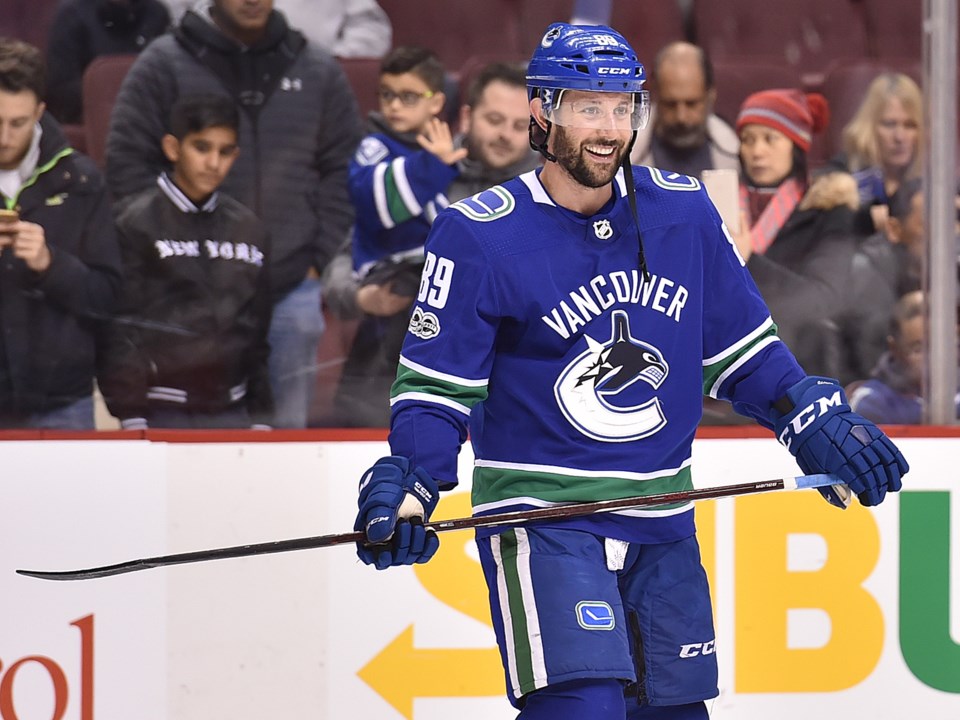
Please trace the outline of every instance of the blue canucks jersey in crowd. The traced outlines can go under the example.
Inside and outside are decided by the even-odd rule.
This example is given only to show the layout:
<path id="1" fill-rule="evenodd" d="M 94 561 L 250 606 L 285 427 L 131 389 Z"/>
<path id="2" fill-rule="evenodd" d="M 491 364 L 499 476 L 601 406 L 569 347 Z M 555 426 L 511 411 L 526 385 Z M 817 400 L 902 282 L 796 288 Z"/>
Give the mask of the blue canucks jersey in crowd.
<path id="1" fill-rule="evenodd" d="M 448 205 L 445 192 L 460 170 L 455 166 L 447 165 L 417 144 L 413 134 L 399 135 L 391 131 L 382 118 L 374 114 L 370 120 L 378 131 L 365 137 L 358 148 L 349 166 L 349 189 L 351 199 L 356 209 L 356 219 L 352 244 L 354 269 L 362 278 L 376 262 L 386 259 L 397 261 L 413 258 L 422 258 L 424 241 L 438 212 Z"/>
<path id="2" fill-rule="evenodd" d="M 716 211 L 697 179 L 644 167 L 634 167 L 638 212 L 650 278 L 645 284 L 638 266 L 637 234 L 621 171 L 616 178 L 612 200 L 591 217 L 555 205 L 534 171 L 456 203 L 439 215 L 426 242 L 426 264 L 392 393 L 391 449 L 422 466 L 446 489 L 456 483 L 456 456 L 469 431 L 476 458 L 473 483 L 474 512 L 479 514 L 691 489 L 691 446 L 701 413 L 703 394 L 732 401 L 736 410 L 769 426 L 770 404 L 805 375 L 780 340 L 768 311 Z M 601 514 L 562 523 L 628 541 L 665 543 L 694 533 L 691 504 Z"/>

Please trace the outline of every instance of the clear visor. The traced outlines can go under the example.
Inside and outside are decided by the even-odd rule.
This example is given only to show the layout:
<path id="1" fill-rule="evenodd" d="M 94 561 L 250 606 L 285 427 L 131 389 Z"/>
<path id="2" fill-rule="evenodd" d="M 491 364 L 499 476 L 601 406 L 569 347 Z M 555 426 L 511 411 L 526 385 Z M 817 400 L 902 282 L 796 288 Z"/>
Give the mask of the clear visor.
<path id="1" fill-rule="evenodd" d="M 649 118 L 650 111 L 649 92 L 645 90 L 634 93 L 615 93 L 597 92 L 568 94 L 566 89 L 545 94 L 543 106 L 544 115 L 550 122 L 560 126 L 593 129 L 625 130 L 636 131 L 645 127 Z"/>

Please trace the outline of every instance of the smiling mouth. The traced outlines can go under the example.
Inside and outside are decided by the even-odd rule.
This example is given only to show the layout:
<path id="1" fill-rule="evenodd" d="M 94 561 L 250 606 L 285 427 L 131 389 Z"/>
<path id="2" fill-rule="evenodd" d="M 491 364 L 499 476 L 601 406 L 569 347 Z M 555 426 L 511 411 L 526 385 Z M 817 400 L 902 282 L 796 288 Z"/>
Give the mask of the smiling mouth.
<path id="1" fill-rule="evenodd" d="M 617 148 L 612 145 L 585 145 L 584 148 L 588 153 L 596 157 L 603 158 L 608 158 L 613 156 Z"/>

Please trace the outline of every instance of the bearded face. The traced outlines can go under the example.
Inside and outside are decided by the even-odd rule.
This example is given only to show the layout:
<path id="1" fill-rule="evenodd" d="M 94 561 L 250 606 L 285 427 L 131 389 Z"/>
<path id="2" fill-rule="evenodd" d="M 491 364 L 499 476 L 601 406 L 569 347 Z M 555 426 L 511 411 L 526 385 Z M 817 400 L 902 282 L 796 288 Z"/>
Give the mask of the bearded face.
<path id="1" fill-rule="evenodd" d="M 629 137 L 624 138 L 622 133 L 601 132 L 553 126 L 554 152 L 558 162 L 579 184 L 592 188 L 602 187 L 612 182 L 623 161 Z"/>

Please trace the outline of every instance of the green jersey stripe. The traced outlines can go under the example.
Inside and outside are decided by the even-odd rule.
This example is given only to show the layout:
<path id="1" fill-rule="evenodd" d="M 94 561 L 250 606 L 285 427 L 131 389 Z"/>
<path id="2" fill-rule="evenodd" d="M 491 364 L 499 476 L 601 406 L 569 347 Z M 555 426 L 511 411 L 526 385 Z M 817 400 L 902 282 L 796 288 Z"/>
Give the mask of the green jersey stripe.
<path id="1" fill-rule="evenodd" d="M 736 369 L 769 344 L 778 341 L 776 324 L 771 322 L 767 328 L 744 344 L 737 344 L 732 347 L 730 352 L 724 355 L 719 355 L 709 359 L 709 364 L 705 363 L 703 369 L 703 394 L 716 398 L 718 390 L 723 381 Z"/>
<path id="2" fill-rule="evenodd" d="M 501 608 L 504 615 L 504 626 L 509 627 L 512 638 L 512 647 L 507 648 L 508 653 L 512 653 L 517 683 L 517 691 L 522 694 L 533 689 L 533 673 L 531 649 L 528 640 L 527 618 L 525 613 L 518 564 L 518 546 L 516 530 L 509 530 L 493 539 L 498 543 L 500 565 L 506 592 L 506 606 Z"/>
<path id="3" fill-rule="evenodd" d="M 511 498 L 533 498 L 546 505 L 557 503 L 588 502 L 682 491 L 693 489 L 691 469 L 688 464 L 673 474 L 642 480 L 620 477 L 612 473 L 606 476 L 574 477 L 564 474 L 544 472 L 534 472 L 503 467 L 475 467 L 473 475 L 472 502 L 475 509 L 493 503 L 503 504 Z M 684 507 L 685 503 L 657 506 L 657 512 Z"/>
<path id="4" fill-rule="evenodd" d="M 413 214 L 408 208 L 404 201 L 398 188 L 395 176 L 395 168 L 393 163 L 387 166 L 384 178 L 385 193 L 388 207 L 388 211 L 393 222 L 397 225 L 413 217 Z"/>
<path id="5" fill-rule="evenodd" d="M 469 386 L 463 385 L 436 377 L 431 377 L 401 363 L 398 367 L 397 377 L 391 389 L 391 401 L 402 394 L 415 393 L 423 394 L 454 401 L 458 404 L 469 409 L 487 397 L 487 386 Z"/>

